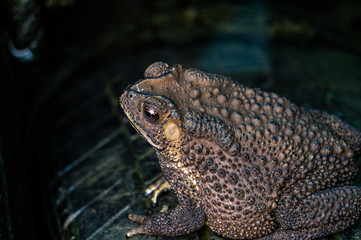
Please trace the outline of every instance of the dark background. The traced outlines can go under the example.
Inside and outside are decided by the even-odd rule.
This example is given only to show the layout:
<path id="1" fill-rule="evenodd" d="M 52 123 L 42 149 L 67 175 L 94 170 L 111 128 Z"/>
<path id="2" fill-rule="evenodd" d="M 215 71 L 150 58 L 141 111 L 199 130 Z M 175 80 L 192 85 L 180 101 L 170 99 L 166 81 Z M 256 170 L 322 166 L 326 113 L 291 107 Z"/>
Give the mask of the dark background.
<path id="1" fill-rule="evenodd" d="M 0 181 L 0 239 L 124 239 L 125 233 L 137 225 L 127 220 L 128 213 L 149 214 L 177 204 L 173 194 L 163 195 L 157 208 L 152 208 L 148 198 L 142 197 L 145 187 L 160 174 L 153 151 L 131 128 L 118 105 L 118 98 L 126 86 L 141 78 L 146 67 L 155 61 L 162 61 L 226 75 L 246 85 L 278 93 L 307 108 L 317 108 L 339 116 L 356 128 L 361 129 L 361 6 L 360 1 L 329 1 L 323 4 L 312 1 L 215 1 L 184 1 L 176 0 L 156 1 L 134 0 L 130 1 L 60 0 L 6 0 L 0 2 Z M 359 221 L 354 227 L 342 233 L 331 236 L 326 239 L 360 239 L 361 227 Z M 204 226 L 200 231 L 178 239 L 221 239 Z M 133 239 L 167 239 L 160 237 L 138 236 Z M 355 184 L 360 185 L 359 176 Z"/>

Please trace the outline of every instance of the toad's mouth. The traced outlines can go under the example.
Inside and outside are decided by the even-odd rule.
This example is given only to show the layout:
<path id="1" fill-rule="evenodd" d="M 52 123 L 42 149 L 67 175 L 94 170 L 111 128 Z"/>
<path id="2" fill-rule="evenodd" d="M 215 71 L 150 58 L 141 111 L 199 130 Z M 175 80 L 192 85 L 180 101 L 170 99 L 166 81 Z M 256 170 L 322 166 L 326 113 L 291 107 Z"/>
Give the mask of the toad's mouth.
<path id="1" fill-rule="evenodd" d="M 154 137 L 142 124 L 137 122 L 136 125 L 130 120 L 131 125 L 135 128 L 138 133 L 150 144 L 157 150 L 160 151 L 164 150 L 164 147 L 161 147 L 155 142 Z"/>

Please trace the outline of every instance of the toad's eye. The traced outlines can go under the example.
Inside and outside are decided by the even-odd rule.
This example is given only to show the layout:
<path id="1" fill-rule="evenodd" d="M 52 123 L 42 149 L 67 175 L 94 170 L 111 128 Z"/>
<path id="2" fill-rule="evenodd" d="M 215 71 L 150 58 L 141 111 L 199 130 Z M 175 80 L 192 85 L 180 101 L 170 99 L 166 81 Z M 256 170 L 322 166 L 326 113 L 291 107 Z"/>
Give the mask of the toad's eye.
<path id="1" fill-rule="evenodd" d="M 159 114 L 154 108 L 146 106 L 144 109 L 144 115 L 147 120 L 151 122 L 157 122 L 155 121 L 159 120 Z"/>

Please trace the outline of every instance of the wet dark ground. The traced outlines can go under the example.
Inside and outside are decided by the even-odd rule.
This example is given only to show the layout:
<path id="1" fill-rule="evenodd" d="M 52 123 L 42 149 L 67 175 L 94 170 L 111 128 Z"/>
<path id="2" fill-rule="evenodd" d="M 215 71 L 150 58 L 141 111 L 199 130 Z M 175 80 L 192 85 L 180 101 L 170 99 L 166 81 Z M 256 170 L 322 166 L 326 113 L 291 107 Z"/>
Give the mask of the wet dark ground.
<path id="1" fill-rule="evenodd" d="M 221 1 L 211 4 L 205 1 L 174 1 L 155 3 L 136 1 L 129 3 L 110 1 L 48 1 L 42 5 L 37 4 L 39 22 L 34 31 L 43 33 L 37 36 L 38 46 L 27 55 L 18 55 L 9 44 L 17 33 L 9 13 L 12 7 L 5 4 L 2 10 L 3 21 L 0 26 L 4 33 L 0 43 L 1 62 L 0 169 L 1 176 L 0 221 L 0 239 L 38 239 L 42 237 L 49 239 L 125 239 L 125 233 L 137 225 L 126 218 L 129 213 L 147 215 L 176 206 L 176 199 L 173 193 L 162 194 L 156 207 L 152 207 L 149 198 L 144 197 L 144 189 L 161 174 L 153 149 L 130 127 L 118 104 L 118 97 L 127 86 L 141 78 L 146 67 L 155 61 L 163 61 L 170 64 L 181 63 L 185 68 L 196 67 L 204 71 L 227 75 L 245 85 L 275 92 L 290 99 L 299 105 L 323 110 L 341 117 L 356 128 L 361 129 L 361 33 L 357 27 L 361 22 L 361 5 L 356 2 L 330 2 L 326 5 L 316 5 L 312 2 L 295 3 L 275 2 L 238 3 Z M 222 239 L 204 227 L 198 231 L 187 236 L 171 238 L 167 237 L 137 236 L 130 239 Z M 359 220 L 356 225 L 342 233 L 335 234 L 323 239 L 361 239 L 361 224 Z M 27 41 L 18 41 L 18 46 L 26 47 Z M 361 185 L 359 175 L 355 184 Z"/>

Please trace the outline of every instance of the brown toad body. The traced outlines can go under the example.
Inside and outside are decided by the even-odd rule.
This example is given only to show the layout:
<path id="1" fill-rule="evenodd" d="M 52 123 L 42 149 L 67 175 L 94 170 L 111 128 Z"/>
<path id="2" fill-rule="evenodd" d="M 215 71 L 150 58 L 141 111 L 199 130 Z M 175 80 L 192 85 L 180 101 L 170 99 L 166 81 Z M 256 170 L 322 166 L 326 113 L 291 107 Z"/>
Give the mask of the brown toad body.
<path id="1" fill-rule="evenodd" d="M 223 236 L 234 239 L 313 239 L 343 230 L 353 224 L 360 215 L 361 206 L 361 188 L 350 185 L 358 172 L 354 158 L 360 152 L 361 136 L 360 132 L 343 122 L 339 118 L 320 111 L 308 111 L 273 93 L 269 93 L 243 86 L 222 75 L 204 73 L 196 69 L 184 69 L 179 65 L 171 67 L 164 63 L 158 62 L 149 66 L 145 73 L 145 79 L 139 81 L 127 89 L 120 98 L 120 103 L 132 125 L 156 150 L 160 165 L 165 177 L 177 195 L 179 205 L 170 211 L 147 217 L 131 215 L 131 219 L 142 224 L 129 232 L 128 237 L 137 234 L 162 235 L 182 235 L 193 231 L 206 224 L 214 231 Z"/>

